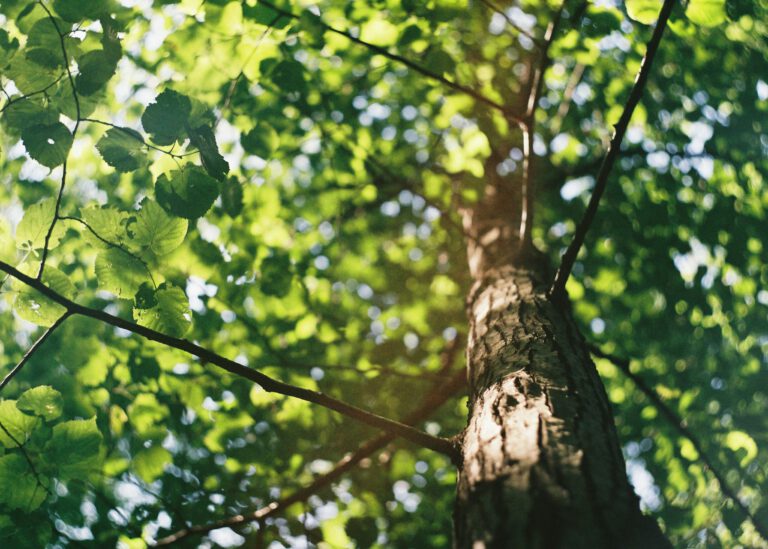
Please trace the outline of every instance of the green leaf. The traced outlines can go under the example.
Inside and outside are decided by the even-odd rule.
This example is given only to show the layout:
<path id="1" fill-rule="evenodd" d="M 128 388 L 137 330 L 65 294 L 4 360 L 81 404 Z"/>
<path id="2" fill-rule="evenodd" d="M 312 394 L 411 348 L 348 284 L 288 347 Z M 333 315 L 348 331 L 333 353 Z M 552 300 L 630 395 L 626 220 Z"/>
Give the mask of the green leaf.
<path id="1" fill-rule="evenodd" d="M 398 27 L 385 19 L 371 19 L 361 26 L 360 37 L 363 41 L 382 47 L 387 47 L 392 45 L 396 42 L 398 35 Z"/>
<path id="2" fill-rule="evenodd" d="M 21 395 L 16 403 L 17 408 L 24 412 L 30 412 L 49 421 L 57 418 L 61 415 L 63 406 L 63 399 L 61 393 L 49 386 L 38 386 L 27 390 Z"/>
<path id="3" fill-rule="evenodd" d="M 698 25 L 706 27 L 713 27 L 725 22 L 727 18 L 726 9 L 726 0 L 690 0 L 686 9 L 686 15 L 690 20 Z"/>
<path id="4" fill-rule="evenodd" d="M 45 126 L 55 124 L 59 119 L 59 113 L 49 108 L 40 101 L 34 98 L 30 98 L 22 101 L 17 101 L 9 105 L 3 113 L 3 119 L 6 129 L 12 129 L 14 134 L 20 136 L 22 131 L 27 127 L 41 125 Z"/>
<path id="5" fill-rule="evenodd" d="M 288 255 L 280 252 L 274 252 L 271 256 L 264 259 L 261 264 L 260 273 L 260 280 L 262 293 L 278 297 L 284 297 L 290 291 L 292 280 L 291 262 Z"/>
<path id="6" fill-rule="evenodd" d="M 726 435 L 725 444 L 731 450 L 740 454 L 740 465 L 743 467 L 747 465 L 758 456 L 758 448 L 756 442 L 750 435 L 742 431 L 731 431 Z"/>
<path id="7" fill-rule="evenodd" d="M 322 48 L 324 41 L 324 33 L 326 32 L 326 28 L 320 17 L 308 10 L 303 10 L 300 17 L 300 24 L 304 32 L 304 36 L 307 43 L 311 46 L 317 48 Z"/>
<path id="8" fill-rule="evenodd" d="M 108 55 L 102 50 L 96 50 L 85 53 L 78 61 L 79 74 L 76 79 L 76 88 L 79 94 L 86 96 L 91 95 L 106 85 L 115 73 L 117 66 L 117 60 L 113 57 Z"/>
<path id="9" fill-rule="evenodd" d="M 278 63 L 273 69 L 270 76 L 275 85 L 285 92 L 302 92 L 306 91 L 306 83 L 303 72 L 303 65 L 297 61 L 291 60 L 285 60 Z"/>
<path id="10" fill-rule="evenodd" d="M 96 424 L 96 417 L 86 420 L 79 419 L 63 422 L 54 426 L 51 438 L 48 442 L 45 449 L 51 455 L 56 456 L 55 462 L 58 466 L 58 474 L 63 479 L 86 477 L 97 470 L 101 462 L 101 455 L 100 448 L 102 440 L 102 436 Z"/>
<path id="11" fill-rule="evenodd" d="M 183 170 L 171 172 L 170 178 L 165 174 L 161 175 L 156 182 L 155 192 L 158 203 L 170 214 L 188 219 L 195 219 L 205 214 L 210 208 L 218 196 L 218 182 L 197 167 L 188 167 Z"/>
<path id="12" fill-rule="evenodd" d="M 256 155 L 264 159 L 268 159 L 271 155 L 278 147 L 280 143 L 279 136 L 273 128 L 265 124 L 259 124 L 250 131 L 242 136 L 241 140 L 241 144 L 246 152 Z"/>
<path id="13" fill-rule="evenodd" d="M 22 131 L 22 138 L 25 147 L 30 156 L 41 164 L 49 168 L 53 168 L 65 162 L 73 141 L 73 136 L 64 124 L 57 122 L 49 125 L 38 125 L 30 127 Z"/>
<path id="14" fill-rule="evenodd" d="M 121 298 L 128 299 L 133 297 L 143 283 L 150 281 L 149 273 L 143 263 L 122 249 L 112 247 L 99 253 L 96 260 L 95 269 L 96 275 L 100 289 L 110 292 Z"/>
<path id="15" fill-rule="evenodd" d="M 134 307 L 133 316 L 137 323 L 159 332 L 176 337 L 182 337 L 188 330 L 191 324 L 187 297 L 183 290 L 179 288 L 162 284 L 154 294 L 154 305 L 149 308 Z M 137 305 L 141 304 L 137 299 Z M 145 304 L 147 300 L 142 300 Z"/>
<path id="16" fill-rule="evenodd" d="M 141 119 L 143 128 L 152 136 L 153 141 L 159 145 L 172 145 L 181 135 L 184 130 L 190 116 L 192 108 L 190 98 L 169 89 L 158 95 L 154 103 L 147 106 Z"/>
<path id="17" fill-rule="evenodd" d="M 11 38 L 8 32 L 4 29 L 0 29 L 0 68 L 5 67 L 18 50 L 19 46 L 19 41 L 15 38 Z"/>
<path id="18" fill-rule="evenodd" d="M 3 72 L 5 77 L 11 79 L 21 93 L 26 94 L 38 93 L 55 82 L 58 77 L 58 72 L 42 66 L 22 56 L 16 55 L 11 61 L 9 66 Z"/>
<path id="19" fill-rule="evenodd" d="M 20 317 L 29 322 L 46 327 L 53 325 L 66 311 L 64 307 L 28 286 L 19 283 L 13 309 Z M 42 279 L 43 283 L 59 294 L 69 299 L 74 298 L 76 290 L 69 277 L 57 269 L 51 266 L 46 266 Z"/>
<path id="20" fill-rule="evenodd" d="M 626 0 L 626 6 L 627 12 L 630 18 L 643 24 L 651 24 L 657 20 L 664 0 Z"/>
<path id="21" fill-rule="evenodd" d="M 243 208 L 243 190 L 241 184 L 235 177 L 232 177 L 220 184 L 220 191 L 222 202 L 222 206 L 226 214 L 233 218 L 238 216 L 241 212 Z"/>
<path id="22" fill-rule="evenodd" d="M 141 134 L 128 128 L 121 127 L 109 129 L 98 142 L 96 147 L 105 162 L 120 172 L 127 172 L 136 170 L 146 165 L 147 161 L 144 146 L 144 141 Z"/>
<path id="23" fill-rule="evenodd" d="M 17 227 L 15 240 L 18 248 L 24 250 L 42 249 L 45 245 L 45 240 L 55 216 L 56 202 L 54 198 L 48 198 L 30 206 L 26 210 L 22 219 Z M 57 223 L 52 232 L 48 244 L 48 248 L 53 249 L 58 245 L 65 231 L 64 225 Z"/>
<path id="24" fill-rule="evenodd" d="M 26 459 L 18 453 L 14 453 L 0 457 L 0 503 L 10 509 L 17 509 L 29 512 L 39 507 L 45 500 L 47 495 L 45 489 L 39 485 Z"/>
<path id="25" fill-rule="evenodd" d="M 0 260 L 1 260 L 7 263 L 14 263 L 16 258 L 16 248 L 11 226 L 8 220 L 0 218 Z"/>
<path id="26" fill-rule="evenodd" d="M 101 238 L 112 244 L 123 244 L 127 237 L 126 228 L 131 217 L 127 212 L 124 212 L 112 207 L 90 207 L 81 209 L 81 217 L 96 234 Z M 93 236 L 90 230 L 85 229 L 84 233 L 88 238 L 88 234 L 95 242 L 93 243 L 104 246 L 104 242 Z"/>
<path id="27" fill-rule="evenodd" d="M 64 65 L 63 53 L 61 47 L 61 38 L 51 18 L 45 17 L 35 23 L 29 31 L 26 44 L 24 49 L 25 55 L 30 61 L 47 68 L 56 68 Z M 56 24 L 60 25 L 61 30 L 65 27 L 64 21 L 56 20 Z"/>
<path id="28" fill-rule="evenodd" d="M 188 226 L 188 220 L 168 215 L 163 208 L 155 202 L 145 199 L 142 204 L 142 208 L 136 216 L 136 222 L 130 226 L 134 234 L 134 243 L 149 249 L 157 255 L 165 255 L 173 251 L 184 242 Z"/>
<path id="29" fill-rule="evenodd" d="M 84 19 L 97 19 L 104 14 L 108 5 L 104 0 L 54 0 L 53 5 L 54 10 L 65 20 L 72 23 L 78 22 Z"/>
<path id="30" fill-rule="evenodd" d="M 195 128 L 189 128 L 188 133 L 192 144 L 199 150 L 201 159 L 203 166 L 210 176 L 220 181 L 225 179 L 229 171 L 229 165 L 220 153 L 216 141 L 212 128 L 206 125 Z"/>
<path id="31" fill-rule="evenodd" d="M 19 444 L 23 445 L 28 439 L 38 422 L 37 418 L 23 413 L 17 408 L 15 400 L 2 400 L 0 403 L 0 421 L 5 429 L 0 429 L 0 443 L 7 449 L 16 448 Z"/>
<path id="32" fill-rule="evenodd" d="M 172 456 L 170 452 L 161 446 L 154 446 L 148 449 L 142 450 L 135 454 L 131 464 L 134 470 L 141 479 L 148 483 L 152 482 L 162 475 L 166 465 L 172 462 Z"/>

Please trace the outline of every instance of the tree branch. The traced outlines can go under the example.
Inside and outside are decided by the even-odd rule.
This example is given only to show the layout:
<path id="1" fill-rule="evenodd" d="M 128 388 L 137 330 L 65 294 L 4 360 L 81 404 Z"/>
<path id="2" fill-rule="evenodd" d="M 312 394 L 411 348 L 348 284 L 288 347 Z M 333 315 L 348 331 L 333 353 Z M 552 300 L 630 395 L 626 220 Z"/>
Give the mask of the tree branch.
<path id="1" fill-rule="evenodd" d="M 9 107 L 13 104 L 17 102 L 25 100 L 36 95 L 42 94 L 46 92 L 51 88 L 57 84 L 67 73 L 62 73 L 58 78 L 43 88 L 39 90 L 15 97 L 8 97 L 6 102 L 0 110 L 0 115 Z"/>
<path id="2" fill-rule="evenodd" d="M 538 46 L 542 46 L 542 41 L 518 24 L 501 8 L 489 0 L 480 0 L 481 3 L 494 12 L 502 16 L 509 25 L 522 35 L 527 37 Z"/>
<path id="3" fill-rule="evenodd" d="M 509 108 L 498 102 L 469 87 L 449 79 L 426 68 L 398 54 L 392 53 L 386 48 L 369 43 L 345 31 L 331 26 L 318 19 L 318 23 L 328 31 L 343 36 L 349 40 L 391 60 L 399 63 L 417 72 L 450 88 L 469 96 L 482 103 L 500 112 L 511 121 L 522 127 L 523 119 Z M 259 3 L 271 9 L 277 13 L 293 19 L 300 19 L 298 15 L 283 9 L 266 0 L 259 0 Z"/>
<path id="4" fill-rule="evenodd" d="M 586 210 L 577 228 L 572 241 L 562 258 L 561 263 L 549 292 L 550 296 L 558 295 L 565 291 L 565 285 L 572 269 L 574 263 L 596 214 L 599 203 L 607 184 L 608 177 L 619 154 L 621 144 L 635 108 L 641 99 L 647 79 L 662 38 L 663 33 L 676 0 L 664 0 L 654 32 L 648 46 L 639 71 L 629 97 L 622 114 L 615 128 L 615 132 L 597 175 L 595 187 Z"/>
<path id="5" fill-rule="evenodd" d="M 53 333 L 68 317 L 69 313 L 67 312 L 58 318 L 35 342 L 26 352 L 18 363 L 3 379 L 0 383 L 0 391 L 2 391 L 9 382 L 18 374 L 33 355 L 45 342 Z"/>
<path id="6" fill-rule="evenodd" d="M 532 160 L 536 110 L 543 86 L 544 74 L 550 63 L 549 50 L 553 41 L 555 32 L 562 16 L 567 1 L 563 0 L 559 8 L 547 27 L 544 38 L 544 43 L 541 50 L 539 63 L 532 76 L 526 111 L 524 115 L 523 136 L 523 156 L 521 195 L 522 204 L 520 220 L 519 235 L 521 242 L 527 245 L 531 243 L 531 230 L 533 222 L 534 207 L 532 181 Z"/>
<path id="7" fill-rule="evenodd" d="M 689 440 L 698 454 L 701 462 L 708 468 L 719 483 L 722 493 L 742 512 L 745 517 L 751 521 L 757 531 L 764 540 L 768 541 L 768 527 L 754 515 L 727 482 L 724 476 L 715 465 L 713 460 L 704 450 L 699 439 L 688 427 L 686 421 L 673 411 L 641 377 L 631 371 L 630 366 L 630 361 L 604 352 L 596 345 L 588 344 L 589 349 L 592 354 L 600 358 L 606 359 L 616 366 L 623 374 L 633 381 L 636 386 L 654 405 L 664 417 L 681 435 Z"/>
<path id="8" fill-rule="evenodd" d="M 48 8 L 41 0 L 38 0 L 38 3 L 46 13 L 51 23 L 58 34 L 65 67 L 72 93 L 75 105 L 76 115 L 75 125 L 72 132 L 72 136 L 73 142 L 77 133 L 81 119 L 81 108 L 74 78 L 70 66 L 69 58 L 66 47 L 65 36 L 61 31 L 57 22 Z M 67 177 L 68 154 L 63 163 L 61 181 L 55 205 L 54 215 L 45 237 L 41 260 L 37 276 L 38 281 L 42 279 L 49 250 L 49 243 L 57 222 L 59 219 L 59 214 Z"/>
<path id="9" fill-rule="evenodd" d="M 157 541 L 154 546 L 163 546 L 170 545 L 193 535 L 202 535 L 219 528 L 238 526 L 255 521 L 261 521 L 282 511 L 293 504 L 304 501 L 352 469 L 365 459 L 385 447 L 395 439 L 394 434 L 386 433 L 370 439 L 359 446 L 355 452 L 348 454 L 336 463 L 330 471 L 318 477 L 309 484 L 290 495 L 248 514 L 241 514 L 210 523 L 188 527 Z M 403 422 L 407 424 L 415 424 L 427 418 L 466 384 L 466 373 L 463 369 L 456 372 L 445 382 L 435 387 L 427 396 L 421 406 L 406 417 Z M 449 369 L 453 361 L 458 345 L 454 344 L 447 350 L 443 358 L 443 370 Z"/>
<path id="10" fill-rule="evenodd" d="M 115 327 L 123 329 L 152 341 L 186 352 L 233 374 L 257 383 L 266 391 L 293 397 L 319 405 L 371 426 L 404 438 L 418 445 L 448 456 L 455 461 L 459 459 L 458 452 L 451 441 L 430 435 L 412 427 L 367 411 L 321 393 L 298 387 L 279 381 L 253 369 L 226 358 L 187 340 L 170 336 L 128 321 L 100 310 L 90 308 L 70 300 L 44 284 L 39 280 L 26 275 L 7 263 L 0 261 L 0 270 L 39 292 L 53 301 L 63 306 L 69 314 L 87 317 Z"/>

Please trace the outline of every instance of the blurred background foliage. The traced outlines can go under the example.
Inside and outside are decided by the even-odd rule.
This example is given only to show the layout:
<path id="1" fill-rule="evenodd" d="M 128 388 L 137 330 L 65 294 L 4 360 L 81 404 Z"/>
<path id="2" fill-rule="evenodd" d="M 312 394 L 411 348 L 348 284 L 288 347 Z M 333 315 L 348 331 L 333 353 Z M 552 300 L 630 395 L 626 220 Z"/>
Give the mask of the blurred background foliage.
<path id="1" fill-rule="evenodd" d="M 489 171 L 513 181 L 521 168 L 522 138 L 500 112 L 348 37 L 344 33 L 413 61 L 430 72 L 515 108 L 544 29 L 559 6 L 557 1 L 409 0 L 274 2 L 296 18 L 252 0 L 109 0 L 34 2 L 11 0 L 0 3 L 0 81 L 3 87 L 0 154 L 0 259 L 33 273 L 41 262 L 41 226 L 48 226 L 67 154 L 69 174 L 56 231 L 45 281 L 82 303 L 142 322 L 167 302 L 177 311 L 158 327 L 298 386 L 316 389 L 389 417 L 404 417 L 448 373 L 440 353 L 466 337 L 464 298 L 470 286 L 458 209 L 475 201 Z M 768 156 L 768 5 L 762 0 L 678 4 L 593 228 L 567 288 L 587 340 L 632 362 L 631 367 L 687 424 L 729 483 L 757 516 L 768 521 L 766 420 L 768 356 L 766 229 Z M 0 536 L 13 547 L 140 547 L 182 528 L 257 509 L 307 484 L 375 432 L 323 409 L 269 393 L 175 351 L 83 318 L 67 319 L 1 394 L 0 417 L 15 437 L 0 434 Z M 568 1 L 554 41 L 538 113 L 534 166 L 537 195 L 535 243 L 557 263 L 586 204 L 599 163 L 640 64 L 660 2 Z M 447 547 L 456 472 L 446 458 L 398 441 L 325 490 L 261 523 L 184 539 L 178 546 Z M 768 547 L 723 493 L 693 447 L 618 368 L 597 360 L 613 406 L 631 481 L 676 547 Z M 0 304 L 2 374 L 7 373 L 60 311 L 6 279 Z M 454 435 L 466 421 L 466 402 L 459 394 L 422 426 L 431 434 Z M 75 105 L 58 38 L 51 30 L 49 13 L 58 20 L 80 98 Z M 141 260 L 94 237 L 94 223 Z M 219 148 L 228 166 L 226 177 L 214 177 Z M 163 235 L 141 239 L 139 218 Z M 180 183 L 170 174 L 182 168 L 199 179 Z M 131 136 L 102 122 L 138 131 Z M 75 142 L 67 143 L 79 113 Z M 463 367 L 460 351 L 451 369 Z"/>

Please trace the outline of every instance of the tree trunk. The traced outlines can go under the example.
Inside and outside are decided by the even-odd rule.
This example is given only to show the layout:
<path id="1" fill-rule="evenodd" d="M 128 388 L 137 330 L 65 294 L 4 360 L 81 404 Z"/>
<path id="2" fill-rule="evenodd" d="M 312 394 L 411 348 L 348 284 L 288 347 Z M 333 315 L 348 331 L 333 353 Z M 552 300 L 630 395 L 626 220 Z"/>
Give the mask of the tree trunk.
<path id="1" fill-rule="evenodd" d="M 463 462 L 460 468 L 454 520 L 456 548 L 491 548 L 643 548 L 670 547 L 654 520 L 641 515 L 638 499 L 629 485 L 607 395 L 565 300 L 555 302 L 546 297 L 547 283 L 551 280 L 540 254 L 529 249 L 521 253 L 511 220 L 515 219 L 515 208 L 505 207 L 497 191 L 490 189 L 483 202 L 464 215 L 469 239 L 469 262 L 475 285 L 467 302 L 471 329 L 468 343 L 469 419 L 461 444 Z"/>

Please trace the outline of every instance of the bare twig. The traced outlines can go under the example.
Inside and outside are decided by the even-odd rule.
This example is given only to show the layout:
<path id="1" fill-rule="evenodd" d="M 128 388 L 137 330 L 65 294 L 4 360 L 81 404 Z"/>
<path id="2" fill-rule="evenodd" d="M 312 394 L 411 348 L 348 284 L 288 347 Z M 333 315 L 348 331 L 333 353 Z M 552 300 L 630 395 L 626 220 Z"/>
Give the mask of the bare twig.
<path id="1" fill-rule="evenodd" d="M 757 531 L 764 540 L 768 541 L 768 527 L 750 511 L 747 505 L 741 500 L 736 492 L 728 484 L 723 473 L 719 471 L 713 460 L 704 450 L 699 439 L 688 427 L 686 421 L 670 408 L 648 384 L 638 375 L 631 371 L 629 360 L 604 352 L 599 347 L 589 344 L 589 350 L 593 355 L 608 360 L 633 382 L 636 386 L 654 405 L 666 420 L 684 437 L 689 440 L 698 454 L 701 462 L 708 468 L 719 483 L 722 493 L 742 512 L 745 517 L 751 521 Z"/>
<path id="2" fill-rule="evenodd" d="M 349 40 L 391 60 L 399 63 L 417 72 L 450 88 L 469 96 L 482 103 L 500 112 L 511 121 L 520 126 L 524 123 L 522 118 L 508 107 L 467 86 L 449 79 L 440 74 L 435 73 L 407 58 L 391 52 L 386 48 L 372 44 L 361 39 L 344 30 L 338 29 L 318 20 L 319 24 L 328 31 L 343 36 Z M 266 0 L 259 0 L 261 4 L 284 16 L 294 19 L 300 19 L 298 15 L 283 9 Z"/>
<path id="3" fill-rule="evenodd" d="M 647 49 L 633 87 L 622 114 L 615 128 L 615 132 L 597 175 L 595 187 L 586 210 L 577 228 L 572 241 L 562 258 L 561 263 L 549 292 L 550 297 L 565 292 L 565 285 L 572 269 L 574 263 L 596 214 L 599 203 L 607 184 L 608 177 L 619 153 L 621 144 L 635 108 L 641 99 L 647 79 L 662 38 L 663 33 L 676 0 L 664 0 L 654 32 L 648 44 Z"/>
<path id="4" fill-rule="evenodd" d="M 118 328 L 123 329 L 149 340 L 186 352 L 199 358 L 203 363 L 210 363 L 235 375 L 257 383 L 266 391 L 293 397 L 322 406 L 365 424 L 402 437 L 418 445 L 446 455 L 457 461 L 458 454 L 451 440 L 433 436 L 414 428 L 367 411 L 324 394 L 288 384 L 270 377 L 263 373 L 226 358 L 187 340 L 167 335 L 123 319 L 100 310 L 90 308 L 75 302 L 58 293 L 37 279 L 26 275 L 11 265 L 0 260 L 0 269 L 26 285 L 36 290 L 55 302 L 63 306 L 70 314 L 84 316 Z"/>
<path id="5" fill-rule="evenodd" d="M 16 365 L 0 382 L 0 391 L 5 388 L 15 376 L 19 373 L 34 354 L 63 322 L 68 318 L 69 314 L 68 311 L 58 318 L 35 342 L 27 351 Z"/>
<path id="6" fill-rule="evenodd" d="M 330 471 L 318 477 L 308 485 L 285 497 L 248 514 L 241 514 L 210 523 L 188 527 L 157 541 L 155 546 L 163 546 L 170 545 L 183 539 L 195 535 L 202 535 L 219 528 L 237 526 L 256 521 L 262 521 L 281 512 L 292 504 L 305 501 L 355 467 L 362 461 L 391 443 L 395 437 L 388 433 L 370 439 L 359 446 L 357 450 L 338 461 Z M 466 374 L 464 370 L 458 370 L 447 381 L 439 385 L 428 394 L 421 406 L 404 419 L 404 423 L 415 424 L 427 418 L 466 384 Z M 454 344 L 444 353 L 442 371 L 447 371 L 453 362 L 458 345 Z"/>

